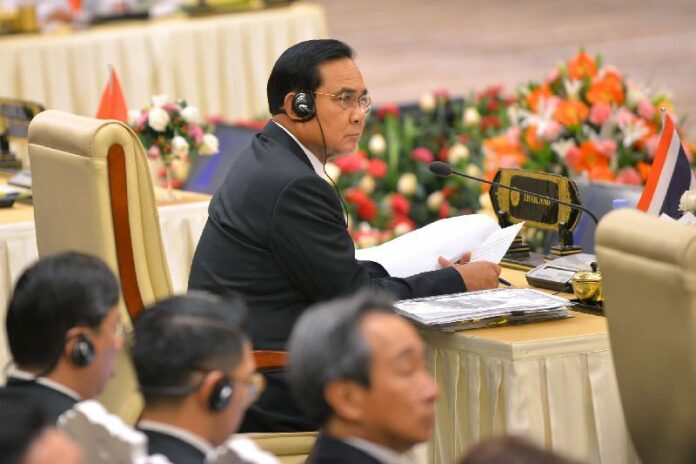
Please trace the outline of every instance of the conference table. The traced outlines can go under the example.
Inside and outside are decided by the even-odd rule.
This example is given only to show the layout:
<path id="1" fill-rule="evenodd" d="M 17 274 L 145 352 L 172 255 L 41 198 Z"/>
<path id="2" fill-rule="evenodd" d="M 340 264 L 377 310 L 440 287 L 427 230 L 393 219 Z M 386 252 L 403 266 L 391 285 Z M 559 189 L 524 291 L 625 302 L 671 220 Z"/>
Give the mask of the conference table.
<path id="1" fill-rule="evenodd" d="M 325 13 L 320 5 L 297 2 L 287 6 L 242 13 L 107 24 L 63 34 L 27 34 L 0 38 L 0 96 L 32 100 L 50 108 L 88 116 L 94 115 L 108 78 L 108 65 L 113 65 L 119 76 L 129 109 L 139 109 L 149 102 L 152 95 L 165 94 L 198 107 L 203 115 L 223 115 L 229 120 L 247 120 L 267 113 L 266 82 L 275 60 L 288 47 L 300 41 L 327 36 Z"/>
<path id="2" fill-rule="evenodd" d="M 568 319 L 448 333 L 430 329 L 421 330 L 426 345 L 429 366 L 441 388 L 441 396 L 436 404 L 436 425 L 434 435 L 428 447 L 428 463 L 454 463 L 471 446 L 486 437 L 503 434 L 520 435 L 543 447 L 585 463 L 639 463 L 631 443 L 623 416 L 609 344 L 606 320 L 603 316 L 573 311 L 573 317 Z M 503 269 L 502 276 L 516 287 L 529 287 L 521 270 Z M 572 299 L 573 294 L 559 294 Z"/>
<path id="3" fill-rule="evenodd" d="M 171 200 L 163 200 L 163 191 L 157 189 L 157 199 L 161 233 L 165 252 L 175 293 L 186 292 L 191 260 L 197 244 L 208 216 L 209 196 L 191 192 L 175 192 L 176 198 Z M 23 271 L 38 258 L 36 235 L 32 205 L 16 203 L 10 208 L 0 209 L 0 319 L 2 326 L 0 333 L 0 382 L 5 378 L 2 368 L 9 358 L 4 325 L 7 304 L 14 284 Z M 4 177 L 0 174 L 0 184 Z"/>

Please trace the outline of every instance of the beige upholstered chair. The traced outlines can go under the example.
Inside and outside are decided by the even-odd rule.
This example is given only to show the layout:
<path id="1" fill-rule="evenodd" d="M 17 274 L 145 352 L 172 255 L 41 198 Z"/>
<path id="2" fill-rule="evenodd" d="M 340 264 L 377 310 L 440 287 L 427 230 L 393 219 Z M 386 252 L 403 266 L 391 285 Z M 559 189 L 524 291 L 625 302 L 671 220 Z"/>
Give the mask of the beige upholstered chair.
<path id="1" fill-rule="evenodd" d="M 29 155 L 31 161 L 35 220 L 39 255 L 43 256 L 66 250 L 75 250 L 96 255 L 103 259 L 120 278 L 123 295 L 122 309 L 127 326 L 144 306 L 172 293 L 167 264 L 161 242 L 159 222 L 151 180 L 143 148 L 136 136 L 125 124 L 115 121 L 99 120 L 51 110 L 43 112 L 32 120 L 29 130 Z M 129 421 L 135 420 L 141 408 L 133 371 L 125 351 L 119 362 L 117 377 L 111 381 L 101 400 L 113 411 Z"/>
<path id="2" fill-rule="evenodd" d="M 29 132 L 29 154 L 31 159 L 37 239 L 40 256 L 67 250 L 75 250 L 99 256 L 116 272 L 121 281 L 123 296 L 122 310 L 127 324 L 140 313 L 143 306 L 169 296 L 172 292 L 168 268 L 162 245 L 156 204 L 144 150 L 136 135 L 121 122 L 94 119 L 52 110 L 41 113 L 31 122 Z M 135 377 L 129 358 L 124 352 L 120 360 L 117 377 L 111 381 L 101 400 L 113 411 L 132 424 L 142 409 L 142 401 L 137 391 Z M 281 456 L 281 461 L 289 463 L 304 462 L 314 442 L 314 433 L 292 434 L 254 434 L 255 439 L 261 447 Z M 259 370 L 283 367 L 286 363 L 286 352 L 258 351 L 254 355 Z"/>
<path id="3" fill-rule="evenodd" d="M 596 252 L 599 260 L 605 295 L 605 310 L 608 320 L 610 341 L 624 413 L 633 443 L 643 463 L 683 463 L 696 461 L 696 403 L 693 396 L 696 391 L 696 228 L 648 216 L 635 210 L 622 209 L 610 213 L 598 224 Z"/>

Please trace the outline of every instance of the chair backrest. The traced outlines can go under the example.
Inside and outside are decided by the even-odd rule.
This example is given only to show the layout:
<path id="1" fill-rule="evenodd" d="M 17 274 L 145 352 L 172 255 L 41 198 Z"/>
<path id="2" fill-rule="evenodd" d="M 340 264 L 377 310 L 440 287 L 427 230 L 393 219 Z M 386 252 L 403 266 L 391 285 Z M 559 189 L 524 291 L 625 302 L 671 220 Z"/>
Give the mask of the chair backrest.
<path id="1" fill-rule="evenodd" d="M 81 251 L 97 256 L 104 260 L 120 278 L 123 297 L 122 307 L 126 324 L 141 311 L 143 306 L 170 295 L 172 291 L 168 268 L 161 241 L 159 221 L 152 184 L 143 147 L 131 129 L 118 121 L 89 118 L 49 109 L 32 119 L 29 129 L 29 152 L 32 168 L 34 212 L 39 255 L 43 256 L 67 250 Z M 119 361 L 118 374 L 110 383 L 101 399 L 114 411 L 130 421 L 136 418 L 141 405 L 130 360 L 124 353 Z"/>
<path id="2" fill-rule="evenodd" d="M 678 463 L 696 460 L 696 403 L 692 400 L 696 387 L 696 228 L 656 218 L 628 208 L 610 212 L 598 225 L 596 251 L 601 271 L 611 346 L 625 418 L 636 450 L 644 463 L 663 462 Z"/>
<path id="3" fill-rule="evenodd" d="M 261 449 L 266 451 L 277 457 L 280 463 L 285 464 L 301 464 L 305 462 L 313 449 L 317 436 L 318 432 L 294 432 L 290 433 L 249 433 L 235 435 L 239 438 L 247 438 L 253 440 Z"/>
<path id="4" fill-rule="evenodd" d="M 161 455 L 150 457 L 148 454 L 147 437 L 142 433 L 125 424 L 119 417 L 109 413 L 98 402 L 91 400 L 79 403 L 59 417 L 58 426 L 65 432 L 77 443 L 84 453 L 85 461 L 90 464 L 171 464 L 167 458 Z"/>

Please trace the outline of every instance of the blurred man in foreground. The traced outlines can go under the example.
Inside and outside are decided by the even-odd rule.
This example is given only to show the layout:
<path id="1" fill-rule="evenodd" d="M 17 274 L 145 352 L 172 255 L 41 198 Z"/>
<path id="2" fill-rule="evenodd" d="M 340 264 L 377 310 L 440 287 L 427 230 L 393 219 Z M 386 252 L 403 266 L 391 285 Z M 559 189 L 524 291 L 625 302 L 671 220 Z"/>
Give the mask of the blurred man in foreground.
<path id="1" fill-rule="evenodd" d="M 416 444 L 428 440 L 434 425 L 434 402 L 439 393 L 438 386 L 427 370 L 424 355 L 424 346 L 416 330 L 406 321 L 393 313 L 391 302 L 382 296 L 364 292 L 350 298 L 337 300 L 319 305 L 307 311 L 298 321 L 289 342 L 290 360 L 288 375 L 291 392 L 308 417 L 322 425 L 320 435 L 307 464 L 338 464 L 342 463 L 393 464 L 404 462 L 401 456 Z"/>
<path id="2" fill-rule="evenodd" d="M 26 401 L 41 405 L 52 421 L 80 400 L 92 398 L 101 393 L 109 379 L 114 375 L 116 356 L 122 346 L 122 322 L 117 306 L 120 296 L 120 289 L 116 278 L 107 266 L 97 258 L 79 253 L 67 252 L 43 258 L 25 271 L 18 280 L 9 304 L 6 319 L 7 338 L 15 369 L 8 373 L 7 384 L 0 389 L 0 400 L 8 394 L 22 397 Z"/>
<path id="3" fill-rule="evenodd" d="M 236 431 L 247 408 L 257 397 L 263 388 L 263 377 L 256 373 L 250 343 L 240 325 L 246 309 L 240 299 L 226 300 L 210 295 L 192 293 L 186 296 L 176 296 L 160 302 L 145 311 L 136 322 L 132 355 L 141 390 L 145 398 L 145 408 L 137 427 L 149 437 L 149 454 L 163 454 L 176 464 L 202 464 L 207 454 L 227 440 Z"/>

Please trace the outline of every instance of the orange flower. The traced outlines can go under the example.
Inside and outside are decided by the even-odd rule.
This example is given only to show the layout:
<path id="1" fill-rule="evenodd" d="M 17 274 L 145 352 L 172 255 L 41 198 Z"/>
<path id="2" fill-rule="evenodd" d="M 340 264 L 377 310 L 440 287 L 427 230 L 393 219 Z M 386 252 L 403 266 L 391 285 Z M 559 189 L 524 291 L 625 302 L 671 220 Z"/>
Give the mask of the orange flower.
<path id="1" fill-rule="evenodd" d="M 583 51 L 577 53 L 579 54 L 568 62 L 568 74 L 570 78 L 578 80 L 586 77 L 593 77 L 597 72 L 595 60 L 587 53 Z"/>
<path id="2" fill-rule="evenodd" d="M 577 160 L 575 166 L 571 166 L 575 171 L 579 172 L 586 171 L 590 172 L 594 168 L 603 166 L 608 168 L 609 159 L 601 153 L 593 142 L 589 140 L 584 140 L 580 146 L 580 155 Z"/>
<path id="3" fill-rule="evenodd" d="M 589 102 L 593 104 L 602 102 L 610 104 L 614 103 L 618 105 L 623 104 L 625 97 L 623 84 L 621 75 L 617 72 L 611 70 L 606 72 L 600 77 L 593 78 L 590 87 L 587 92 L 586 97 Z"/>
<path id="4" fill-rule="evenodd" d="M 604 165 L 596 165 L 589 169 L 589 176 L 591 180 L 596 181 L 602 181 L 613 182 L 615 179 L 615 175 L 608 166 Z"/>
<path id="5" fill-rule="evenodd" d="M 524 138 L 525 142 L 530 149 L 534 151 L 541 151 L 544 147 L 544 143 L 537 135 L 537 130 L 536 126 L 529 126 L 524 133 Z"/>
<path id="6" fill-rule="evenodd" d="M 485 178 L 492 179 L 499 168 L 504 167 L 522 167 L 526 158 L 519 140 L 511 140 L 505 133 L 498 136 L 483 140 L 483 147 L 485 155 L 484 164 L 486 171 Z M 484 191 L 488 191 L 488 186 L 484 186 Z"/>
<path id="7" fill-rule="evenodd" d="M 536 112 L 540 101 L 543 99 L 549 99 L 552 95 L 551 90 L 548 84 L 544 84 L 543 86 L 538 87 L 532 91 L 527 95 L 525 99 L 528 106 L 533 112 Z"/>
<path id="8" fill-rule="evenodd" d="M 638 171 L 643 182 L 644 183 L 645 183 L 650 173 L 651 169 L 651 165 L 642 160 L 637 163 L 636 168 Z"/>
<path id="9" fill-rule="evenodd" d="M 563 125 L 569 127 L 579 125 L 589 116 L 589 108 L 583 103 L 578 100 L 572 99 L 570 100 L 562 100 L 557 107 L 554 114 L 554 118 Z"/>

